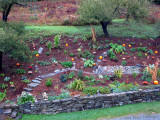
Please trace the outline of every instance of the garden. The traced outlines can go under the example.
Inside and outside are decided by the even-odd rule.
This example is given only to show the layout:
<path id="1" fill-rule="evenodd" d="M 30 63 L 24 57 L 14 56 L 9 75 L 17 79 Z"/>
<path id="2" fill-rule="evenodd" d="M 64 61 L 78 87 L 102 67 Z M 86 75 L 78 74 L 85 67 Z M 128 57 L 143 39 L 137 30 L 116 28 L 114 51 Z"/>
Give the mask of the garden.
<path id="1" fill-rule="evenodd" d="M 93 4 L 90 0 L 82 1 L 71 0 L 69 1 L 33 1 L 29 3 L 29 6 L 33 6 L 31 10 L 27 7 L 21 7 L 17 4 L 11 11 L 6 22 L 3 18 L 1 14 L 0 19 L 4 20 L 0 24 L 1 37 L 0 40 L 0 69 L 0 103 L 14 103 L 21 104 L 29 102 L 35 102 L 39 100 L 51 100 L 91 96 L 97 94 L 101 94 L 118 93 L 130 91 L 135 91 L 158 88 L 160 80 L 160 69 L 159 65 L 160 61 L 159 22 L 158 6 L 145 0 L 142 7 L 138 0 L 134 4 L 128 1 L 128 5 L 122 2 L 120 8 L 116 8 L 119 4 L 116 0 L 104 2 L 103 6 L 100 1 L 94 0 Z M 121 11 L 125 11 L 127 16 L 119 15 Z M 108 9 L 104 6 L 109 4 L 114 5 Z M 58 23 L 63 26 L 50 26 Z M 152 8 L 150 11 L 147 11 L 148 6 Z M 108 15 L 104 10 L 111 11 Z M 81 15 L 82 20 L 78 17 L 77 13 Z M 134 6 L 137 6 L 138 11 L 134 9 Z M 93 8 L 97 8 L 97 13 Z M 92 12 L 96 15 L 91 15 Z M 126 7 L 132 11 L 127 10 Z"/>

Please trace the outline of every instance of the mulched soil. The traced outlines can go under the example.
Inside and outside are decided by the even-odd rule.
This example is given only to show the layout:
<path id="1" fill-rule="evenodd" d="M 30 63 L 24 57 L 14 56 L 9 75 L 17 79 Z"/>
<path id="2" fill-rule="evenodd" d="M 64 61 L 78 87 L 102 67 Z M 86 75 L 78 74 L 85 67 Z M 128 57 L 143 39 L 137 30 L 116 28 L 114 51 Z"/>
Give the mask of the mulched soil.
<path id="1" fill-rule="evenodd" d="M 12 100 L 12 99 L 18 97 L 16 96 L 22 93 L 24 87 L 26 87 L 26 84 L 21 81 L 21 77 L 24 75 L 30 80 L 33 80 L 35 77 L 49 73 L 53 73 L 56 69 L 64 69 L 64 68 L 61 64 L 55 65 L 53 68 L 52 64 L 48 66 L 43 67 L 36 63 L 36 61 L 43 61 L 50 60 L 50 58 L 54 57 L 58 61 L 71 61 L 72 57 L 64 55 L 64 50 L 68 50 L 68 54 L 73 53 L 77 55 L 74 57 L 76 64 L 76 69 L 82 70 L 80 68 L 84 66 L 84 62 L 78 57 L 77 53 L 77 49 L 81 46 L 83 46 L 82 51 L 87 50 L 88 50 L 89 48 L 88 43 L 92 41 L 92 40 L 83 41 L 81 38 L 77 39 L 78 43 L 73 43 L 74 38 L 72 37 L 62 36 L 61 39 L 61 48 L 57 49 L 53 48 L 52 51 L 48 57 L 45 52 L 48 52 L 48 47 L 47 49 L 46 44 L 39 44 L 39 39 L 38 39 L 34 41 L 36 45 L 36 49 L 34 50 L 32 44 L 28 43 L 32 51 L 39 51 L 37 50 L 41 47 L 45 48 L 44 49 L 41 55 L 40 53 L 39 59 L 35 57 L 33 61 L 31 62 L 27 62 L 27 63 L 14 60 L 9 58 L 5 55 L 3 57 L 3 61 L 4 69 L 0 73 L 4 73 L 5 77 L 0 76 L 1 84 L 4 83 L 9 85 L 9 82 L 5 82 L 3 81 L 6 76 L 11 77 L 11 81 L 14 82 L 15 88 L 16 89 L 13 89 L 9 87 L 7 89 L 7 99 Z M 139 64 L 143 65 L 144 60 L 147 64 L 151 64 L 155 63 L 157 58 L 159 58 L 160 54 L 160 53 L 159 49 L 154 46 L 152 41 L 149 39 L 127 38 L 110 38 L 100 37 L 102 38 L 97 38 L 97 42 L 102 45 L 106 45 L 105 40 L 108 40 L 113 43 L 124 44 L 126 45 L 126 49 L 127 55 L 123 54 L 116 54 L 119 60 L 118 62 L 111 61 L 108 56 L 106 59 L 106 62 L 102 62 L 98 65 L 105 66 L 109 65 L 113 66 L 117 65 L 121 65 L 122 59 L 122 58 L 126 58 L 127 64 L 129 66 L 136 66 L 134 65 Z M 66 84 L 70 83 L 73 79 L 67 81 L 67 83 L 61 83 L 59 78 L 61 74 L 68 74 L 69 72 L 67 73 L 62 73 L 58 74 L 53 77 L 53 86 L 51 87 L 46 87 L 45 82 L 47 81 L 43 80 L 42 82 L 38 87 L 33 89 L 32 93 L 37 96 L 48 89 L 49 92 L 52 92 L 56 95 L 60 94 L 62 90 L 63 89 L 64 89 Z M 145 55 L 143 58 L 139 58 L 136 54 L 137 53 L 132 53 L 132 55 L 130 55 L 130 49 L 128 46 L 132 41 L 136 44 L 131 47 L 132 48 L 140 47 L 140 43 L 142 43 L 142 47 L 147 47 L 148 50 L 151 49 L 154 51 L 158 51 L 159 53 L 154 55 L 149 55 L 149 60 Z M 139 80 L 142 75 L 138 75 L 138 76 L 135 80 L 132 75 L 123 75 L 122 79 L 118 79 L 118 81 L 123 82 L 128 80 L 131 84 L 136 82 L 139 84 L 143 86 L 142 81 Z M 37 72 L 35 72 L 35 67 L 32 68 L 33 73 L 32 75 L 28 75 L 29 67 L 31 64 L 37 65 L 39 67 L 39 71 L 41 71 L 41 73 Z M 96 50 L 96 52 L 94 60 L 98 60 L 97 59 L 101 54 L 101 53 L 105 52 L 110 48 L 106 49 L 108 48 L 101 50 Z M 94 86 L 105 86 L 112 82 L 113 81 L 109 80 L 102 79 L 99 81 L 106 81 L 106 83 L 103 83 L 99 82 L 99 84 Z M 14 71 L 19 68 L 23 68 L 26 72 L 25 74 L 17 74 Z M 91 72 L 94 70 L 91 68 L 82 68 L 83 71 L 87 72 Z M 45 40 L 53 42 L 54 36 L 50 37 L 43 38 L 45 39 Z M 71 90 L 70 92 L 74 92 L 72 95 L 79 94 L 81 94 L 75 92 Z M 17 62 L 20 63 L 20 67 L 16 65 Z M 94 53 L 92 49 L 90 49 L 90 53 Z M 150 58 L 155 56 L 155 59 Z M 104 43 L 101 43 L 101 41 L 104 41 Z M 68 46 L 65 46 L 67 42 Z M 131 56 L 128 59 L 127 56 Z M 146 53 L 142 52 L 144 56 L 144 54 Z M 0 91 L 4 91 L 5 90 L 0 90 Z M 81 43 L 81 45 L 78 44 Z"/>

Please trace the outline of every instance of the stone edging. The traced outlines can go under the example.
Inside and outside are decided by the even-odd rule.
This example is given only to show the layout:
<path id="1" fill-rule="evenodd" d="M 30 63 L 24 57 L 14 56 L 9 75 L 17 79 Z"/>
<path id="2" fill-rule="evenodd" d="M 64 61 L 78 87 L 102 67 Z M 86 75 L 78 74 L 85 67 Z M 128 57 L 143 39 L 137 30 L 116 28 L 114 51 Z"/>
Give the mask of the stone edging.
<path id="1" fill-rule="evenodd" d="M 3 113 L 7 115 L 13 115 L 13 112 L 18 112 L 26 114 L 49 114 L 64 113 L 68 112 L 81 111 L 90 109 L 105 108 L 116 106 L 121 106 L 121 105 L 138 103 L 147 102 L 160 101 L 160 90 L 158 87 L 157 89 L 153 89 L 136 91 L 132 91 L 119 93 L 103 94 L 97 94 L 92 96 L 86 97 L 69 98 L 65 99 L 49 101 L 43 101 L 41 100 L 34 103 L 35 104 L 28 103 L 20 105 L 14 104 L 8 105 L 10 104 L 5 105 L 1 105 L 0 108 L 4 110 L 4 112 Z"/>

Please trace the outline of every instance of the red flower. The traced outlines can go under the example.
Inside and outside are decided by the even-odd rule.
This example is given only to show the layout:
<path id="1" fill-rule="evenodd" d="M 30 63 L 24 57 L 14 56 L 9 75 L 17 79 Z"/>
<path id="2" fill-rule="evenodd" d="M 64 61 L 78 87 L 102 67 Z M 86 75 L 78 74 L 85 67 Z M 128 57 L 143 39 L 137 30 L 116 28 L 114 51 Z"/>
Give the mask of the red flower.
<path id="1" fill-rule="evenodd" d="M 32 69 L 32 66 L 29 66 L 30 69 Z"/>

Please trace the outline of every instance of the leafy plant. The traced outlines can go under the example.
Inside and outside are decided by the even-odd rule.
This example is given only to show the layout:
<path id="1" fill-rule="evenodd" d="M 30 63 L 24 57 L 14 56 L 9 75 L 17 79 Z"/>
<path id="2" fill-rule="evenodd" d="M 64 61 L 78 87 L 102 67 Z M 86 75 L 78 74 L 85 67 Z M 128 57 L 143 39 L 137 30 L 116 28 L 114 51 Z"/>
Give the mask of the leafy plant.
<path id="1" fill-rule="evenodd" d="M 84 78 L 83 71 L 82 70 L 78 71 L 78 73 L 77 78 L 83 80 Z"/>
<path id="2" fill-rule="evenodd" d="M 142 52 L 138 52 L 137 56 L 141 58 L 143 58 L 143 56 Z"/>
<path id="3" fill-rule="evenodd" d="M 51 87 L 52 85 L 52 81 L 49 79 L 48 79 L 45 84 L 47 87 Z"/>
<path id="4" fill-rule="evenodd" d="M 51 63 L 59 64 L 58 63 L 57 61 L 56 58 L 52 57 L 51 59 Z"/>
<path id="5" fill-rule="evenodd" d="M 65 62 L 59 62 L 61 63 L 63 67 L 70 67 L 71 68 L 73 64 L 72 65 L 72 61 L 67 61 Z"/>
<path id="6" fill-rule="evenodd" d="M 2 84 L 1 87 L 3 89 L 7 88 L 9 86 L 6 84 Z"/>
<path id="7" fill-rule="evenodd" d="M 108 56 L 109 56 L 111 60 L 116 61 L 118 61 L 118 59 L 113 51 L 113 49 L 109 49 L 111 50 L 108 50 Z"/>
<path id="8" fill-rule="evenodd" d="M 60 41 L 61 35 L 56 35 L 54 39 L 54 47 L 57 48 L 60 46 Z"/>
<path id="9" fill-rule="evenodd" d="M 154 55 L 154 53 L 150 48 L 149 51 L 147 53 L 151 55 Z"/>
<path id="10" fill-rule="evenodd" d="M 84 67 L 92 67 L 94 63 L 94 61 L 89 59 L 90 60 L 86 60 L 84 63 Z"/>
<path id="11" fill-rule="evenodd" d="M 10 81 L 10 77 L 5 77 L 4 81 Z"/>
<path id="12" fill-rule="evenodd" d="M 65 83 L 67 81 L 68 75 L 64 74 L 63 73 L 60 77 L 61 82 Z"/>
<path id="13" fill-rule="evenodd" d="M 127 66 L 127 62 L 126 61 L 122 61 L 121 65 L 125 66 L 126 64 Z"/>
<path id="14" fill-rule="evenodd" d="M 140 80 L 144 80 L 150 82 L 151 82 L 152 78 L 151 74 L 146 70 L 148 69 L 144 69 L 144 70 L 142 74 L 142 78 L 141 76 Z"/>
<path id="15" fill-rule="evenodd" d="M 1 73 L 0 76 L 4 77 L 6 75 L 3 73 Z"/>
<path id="16" fill-rule="evenodd" d="M 62 93 L 58 96 L 52 96 L 54 97 L 50 96 L 47 98 L 50 100 L 61 99 L 70 98 L 71 96 L 69 91 L 63 90 L 62 89 Z"/>
<path id="17" fill-rule="evenodd" d="M 63 53 L 66 55 L 68 54 L 68 51 L 66 50 L 65 49 Z"/>
<path id="18" fill-rule="evenodd" d="M 28 92 L 23 91 L 20 97 L 19 95 L 17 98 L 17 104 L 22 104 L 30 102 L 34 103 L 33 102 L 35 101 L 35 97 L 31 94 Z"/>
<path id="19" fill-rule="evenodd" d="M 133 77 L 135 80 L 138 75 L 138 74 L 133 71 L 132 73 L 133 75 Z"/>
<path id="20" fill-rule="evenodd" d="M 104 78 L 107 80 L 109 80 L 109 77 L 106 75 L 104 75 Z"/>
<path id="21" fill-rule="evenodd" d="M 122 76 L 123 74 L 121 69 L 117 69 L 114 71 L 114 75 L 117 77 L 115 78 L 122 78 Z"/>
<path id="22" fill-rule="evenodd" d="M 75 38 L 73 41 L 74 45 L 75 44 L 78 42 Z"/>
<path id="23" fill-rule="evenodd" d="M 79 79 L 75 79 L 74 81 L 70 83 L 71 88 L 70 86 L 70 88 L 74 90 L 82 91 L 83 90 L 85 86 L 84 82 Z"/>
<path id="24" fill-rule="evenodd" d="M 47 61 L 35 61 L 42 66 L 47 66 L 51 64 L 51 63 L 46 60 Z"/>
<path id="25" fill-rule="evenodd" d="M 75 57 L 75 54 L 74 53 L 70 53 L 69 56 L 71 57 Z"/>
<path id="26" fill-rule="evenodd" d="M 21 81 L 25 83 L 27 84 L 31 82 L 30 80 L 26 79 Z"/>
<path id="27" fill-rule="evenodd" d="M 17 74 L 24 74 L 25 72 L 25 70 L 23 69 L 18 69 L 14 72 Z"/>
<path id="28" fill-rule="evenodd" d="M 33 51 L 32 54 L 34 55 L 39 54 L 38 51 Z"/>
<path id="29" fill-rule="evenodd" d="M 46 44 L 46 45 L 48 48 L 51 53 L 52 46 L 52 42 L 50 41 L 49 40 Z"/>
<path id="30" fill-rule="evenodd" d="M 51 54 L 48 52 L 46 52 L 46 55 L 49 56 Z"/>
<path id="31" fill-rule="evenodd" d="M 109 43 L 109 40 L 105 40 L 105 43 Z"/>
<path id="32" fill-rule="evenodd" d="M 130 50 L 131 52 L 135 52 L 136 50 L 136 48 L 131 48 Z"/>
<path id="33" fill-rule="evenodd" d="M 75 72 L 73 71 L 69 73 L 68 78 L 71 79 L 75 77 Z"/>
<path id="34" fill-rule="evenodd" d="M 121 53 L 125 51 L 126 50 L 125 47 L 124 47 L 121 45 L 111 43 L 108 45 L 112 48 L 111 49 L 115 50 L 116 53 Z"/>
<path id="35" fill-rule="evenodd" d="M 6 88 L 3 93 L 1 91 L 0 94 L 0 101 L 1 101 L 5 98 L 6 94 Z"/>

